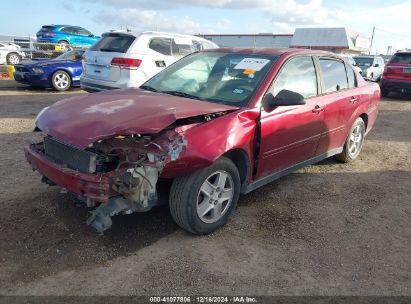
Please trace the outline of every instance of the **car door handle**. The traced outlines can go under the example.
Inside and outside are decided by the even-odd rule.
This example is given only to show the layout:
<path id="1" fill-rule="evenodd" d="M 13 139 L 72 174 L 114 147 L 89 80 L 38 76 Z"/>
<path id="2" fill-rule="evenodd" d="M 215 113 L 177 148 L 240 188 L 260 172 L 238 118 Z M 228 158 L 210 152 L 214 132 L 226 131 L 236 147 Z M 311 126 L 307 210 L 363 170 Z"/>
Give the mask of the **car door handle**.
<path id="1" fill-rule="evenodd" d="M 324 107 L 322 107 L 318 105 L 316 105 L 314 109 L 312 111 L 313 113 L 318 114 L 323 111 L 324 111 Z"/>
<path id="2" fill-rule="evenodd" d="M 350 103 L 354 103 L 358 101 L 358 98 L 356 97 L 351 97 L 350 99 Z"/>

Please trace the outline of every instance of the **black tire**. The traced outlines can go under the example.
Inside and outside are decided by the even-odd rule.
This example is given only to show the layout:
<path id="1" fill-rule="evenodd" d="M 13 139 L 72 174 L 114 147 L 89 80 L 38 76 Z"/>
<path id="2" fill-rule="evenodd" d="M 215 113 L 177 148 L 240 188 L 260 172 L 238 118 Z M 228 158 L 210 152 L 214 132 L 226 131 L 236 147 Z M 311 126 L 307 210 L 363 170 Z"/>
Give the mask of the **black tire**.
<path id="1" fill-rule="evenodd" d="M 71 79 L 70 75 L 66 72 L 61 70 L 57 70 L 59 71 L 54 72 L 51 79 L 51 84 L 54 89 L 61 92 L 65 91 L 69 89 L 71 85 Z M 61 81 L 60 83 L 57 78 L 60 78 L 60 76 L 62 81 L 64 78 L 64 84 L 63 86 Z"/>
<path id="2" fill-rule="evenodd" d="M 384 97 L 388 97 L 388 96 L 390 93 L 390 91 L 386 89 L 381 89 L 381 96 Z"/>
<path id="3" fill-rule="evenodd" d="M 21 57 L 18 53 L 12 52 L 10 53 L 8 53 L 6 59 L 8 64 L 13 65 L 15 65 L 21 63 L 22 58 Z"/>
<path id="4" fill-rule="evenodd" d="M 222 157 L 210 166 L 187 175 L 175 178 L 171 186 L 169 203 L 171 215 L 176 223 L 182 228 L 191 233 L 200 235 L 204 234 L 208 234 L 216 230 L 226 224 L 236 207 L 240 192 L 240 188 L 241 184 L 238 169 L 231 160 L 225 157 Z M 218 172 L 223 172 L 228 174 L 231 178 L 230 183 L 233 182 L 233 193 L 231 203 L 226 208 L 226 212 L 222 214 L 220 219 L 212 223 L 205 223 L 199 216 L 197 210 L 198 199 L 200 194 L 200 189 L 205 181 L 210 178 L 213 174 L 218 174 Z"/>
<path id="5" fill-rule="evenodd" d="M 361 151 L 363 145 L 365 132 L 365 124 L 362 118 L 358 117 L 355 121 L 352 126 L 349 132 L 346 140 L 344 145 L 342 153 L 335 155 L 335 159 L 336 159 L 342 162 L 347 163 L 353 161 L 357 158 Z M 361 135 L 359 146 L 355 152 L 356 153 L 352 153 L 351 154 L 350 149 L 353 143 L 352 144 L 351 135 L 352 137 L 354 130 L 358 127 L 362 128 L 360 133 Z"/>

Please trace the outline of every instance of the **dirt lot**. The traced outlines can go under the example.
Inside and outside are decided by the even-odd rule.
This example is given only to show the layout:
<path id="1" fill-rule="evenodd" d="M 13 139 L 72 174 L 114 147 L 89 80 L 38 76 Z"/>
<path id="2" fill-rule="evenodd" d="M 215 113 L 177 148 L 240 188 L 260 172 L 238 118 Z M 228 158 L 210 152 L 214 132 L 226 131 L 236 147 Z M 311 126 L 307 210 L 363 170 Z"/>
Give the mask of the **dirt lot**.
<path id="1" fill-rule="evenodd" d="M 59 194 L 59 189 L 42 184 L 37 173 L 33 173 L 24 159 L 22 145 L 39 139 L 39 134 L 31 132 L 35 116 L 44 107 L 58 100 L 83 93 L 77 89 L 64 94 L 17 87 L 13 81 L 0 81 L 0 205 L 0 294 L 7 295 L 182 295 L 192 294 L 215 295 L 243 294 L 262 295 L 411 295 L 411 99 L 393 98 L 383 100 L 377 125 L 367 139 L 359 160 L 349 165 L 327 160 L 294 173 L 241 198 L 235 215 L 227 226 L 212 235 L 201 237 L 189 235 L 174 225 L 167 208 L 159 208 L 149 213 L 115 217 L 113 228 L 102 237 L 85 224 L 89 210 L 67 195 Z"/>

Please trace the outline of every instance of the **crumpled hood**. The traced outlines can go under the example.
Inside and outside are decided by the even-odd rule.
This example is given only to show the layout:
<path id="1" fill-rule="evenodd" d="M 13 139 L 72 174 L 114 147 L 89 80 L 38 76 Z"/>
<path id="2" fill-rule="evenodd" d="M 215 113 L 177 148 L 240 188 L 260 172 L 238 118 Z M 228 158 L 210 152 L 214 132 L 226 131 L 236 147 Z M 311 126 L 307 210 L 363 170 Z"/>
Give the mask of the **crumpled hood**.
<path id="1" fill-rule="evenodd" d="M 124 90 L 115 90 L 101 93 L 89 94 L 62 100 L 52 105 L 39 116 L 36 124 L 39 129 L 61 141 L 84 149 L 89 145 L 99 140 L 117 135 L 140 134 L 154 134 L 160 132 L 178 119 L 237 109 L 236 107 L 213 103 L 146 91 L 139 89 L 133 88 Z"/>

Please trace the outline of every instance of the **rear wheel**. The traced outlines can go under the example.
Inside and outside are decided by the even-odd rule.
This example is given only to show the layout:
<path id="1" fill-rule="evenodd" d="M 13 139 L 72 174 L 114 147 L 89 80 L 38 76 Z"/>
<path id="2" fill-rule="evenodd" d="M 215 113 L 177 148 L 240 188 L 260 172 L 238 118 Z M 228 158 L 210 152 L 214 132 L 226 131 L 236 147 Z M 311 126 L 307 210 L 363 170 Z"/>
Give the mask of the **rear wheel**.
<path id="1" fill-rule="evenodd" d="M 343 152 L 335 156 L 335 158 L 345 163 L 350 162 L 356 159 L 360 153 L 363 145 L 365 132 L 365 124 L 361 117 L 358 117 L 352 126 L 349 133 L 343 148 Z"/>
<path id="2" fill-rule="evenodd" d="M 386 97 L 389 95 L 390 91 L 386 89 L 381 89 L 381 96 Z"/>
<path id="3" fill-rule="evenodd" d="M 19 64 L 21 61 L 21 56 L 17 53 L 12 52 L 7 55 L 7 63 L 13 65 Z"/>
<path id="4" fill-rule="evenodd" d="M 67 72 L 59 70 L 60 71 L 56 71 L 52 76 L 51 82 L 54 89 L 58 91 L 65 91 L 70 88 L 71 84 L 71 78 L 69 74 Z"/>
<path id="5" fill-rule="evenodd" d="M 240 191 L 240 179 L 238 171 L 232 161 L 227 158 L 222 157 L 209 167 L 181 177 L 175 178 L 172 185 L 170 193 L 170 211 L 174 220 L 179 226 L 188 231 L 195 234 L 208 234 L 225 225 L 236 207 Z"/>

